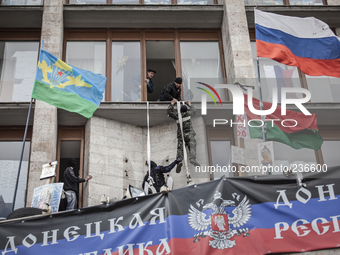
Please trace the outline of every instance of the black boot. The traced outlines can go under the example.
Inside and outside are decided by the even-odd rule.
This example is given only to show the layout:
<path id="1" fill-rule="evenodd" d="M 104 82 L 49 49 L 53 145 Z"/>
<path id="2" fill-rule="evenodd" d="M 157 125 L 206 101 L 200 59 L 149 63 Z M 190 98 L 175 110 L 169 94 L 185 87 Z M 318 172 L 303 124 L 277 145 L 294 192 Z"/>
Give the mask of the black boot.
<path id="1" fill-rule="evenodd" d="M 180 173 L 181 172 L 182 162 L 179 162 L 177 165 L 176 169 L 176 173 Z"/>
<path id="2" fill-rule="evenodd" d="M 195 166 L 200 166 L 200 164 L 195 160 L 197 159 L 190 159 L 190 163 Z"/>

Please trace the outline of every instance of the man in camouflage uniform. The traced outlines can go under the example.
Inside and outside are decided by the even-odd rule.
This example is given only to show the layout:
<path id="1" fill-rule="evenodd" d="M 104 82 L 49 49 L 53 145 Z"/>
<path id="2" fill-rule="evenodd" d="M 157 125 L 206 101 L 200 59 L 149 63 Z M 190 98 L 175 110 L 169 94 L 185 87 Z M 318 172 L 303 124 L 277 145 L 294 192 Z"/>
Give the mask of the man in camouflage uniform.
<path id="1" fill-rule="evenodd" d="M 185 105 L 182 105 L 180 111 L 182 116 L 183 128 L 183 133 L 185 145 L 188 146 L 190 163 L 196 166 L 200 166 L 196 159 L 196 141 L 195 136 L 196 134 L 192 126 L 191 117 L 195 115 L 196 109 L 192 106 L 190 101 L 187 101 Z M 183 159 L 184 152 L 183 151 L 184 148 L 182 136 L 179 120 L 177 110 L 174 109 L 174 106 L 177 100 L 172 100 L 167 110 L 167 115 L 177 121 L 177 139 L 178 143 L 177 150 L 177 159 Z M 181 170 L 182 162 L 177 165 L 176 171 L 178 174 Z"/>

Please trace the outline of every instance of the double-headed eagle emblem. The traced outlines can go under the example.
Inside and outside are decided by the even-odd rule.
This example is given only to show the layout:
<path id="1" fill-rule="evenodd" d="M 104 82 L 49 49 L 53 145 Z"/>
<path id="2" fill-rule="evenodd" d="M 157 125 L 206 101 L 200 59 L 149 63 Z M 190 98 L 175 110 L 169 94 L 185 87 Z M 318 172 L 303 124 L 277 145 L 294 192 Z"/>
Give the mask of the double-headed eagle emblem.
<path id="1" fill-rule="evenodd" d="M 233 248 L 236 244 L 235 240 L 228 240 L 235 235 L 240 235 L 243 233 L 243 237 L 249 236 L 249 228 L 239 228 L 242 226 L 247 222 L 248 222 L 251 216 L 251 210 L 249 202 L 246 196 L 243 199 L 236 207 L 234 200 L 225 200 L 221 197 L 221 193 L 217 191 L 214 196 L 213 202 L 204 205 L 201 211 L 191 205 L 190 205 L 188 221 L 191 228 L 201 232 L 194 236 L 194 242 L 200 241 L 200 238 L 210 237 L 214 240 L 209 240 L 209 246 L 219 249 Z M 232 216 L 226 211 L 225 207 L 235 207 L 232 211 Z M 207 213 L 201 212 L 209 209 L 213 209 L 211 214 L 207 219 Z M 202 199 L 195 204 L 199 207 L 203 200 Z M 221 201 L 219 206 L 217 205 L 219 201 Z M 240 198 L 238 194 L 236 198 Z M 237 229 L 232 229 L 231 226 Z"/>

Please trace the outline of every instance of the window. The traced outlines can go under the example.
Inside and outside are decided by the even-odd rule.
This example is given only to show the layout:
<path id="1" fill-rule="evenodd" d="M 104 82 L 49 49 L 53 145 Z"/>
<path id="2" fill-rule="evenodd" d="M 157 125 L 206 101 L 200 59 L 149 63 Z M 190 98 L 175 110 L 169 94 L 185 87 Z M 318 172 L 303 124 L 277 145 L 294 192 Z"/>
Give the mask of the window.
<path id="1" fill-rule="evenodd" d="M 333 140 L 331 141 L 325 140 L 321 148 L 324 162 L 327 166 L 327 167 L 338 166 L 340 165 L 339 160 L 339 155 L 338 151 L 340 147 L 340 140 Z"/>
<path id="2" fill-rule="evenodd" d="M 211 180 L 218 179 L 224 175 L 227 177 L 232 177 L 233 175 L 232 171 L 226 171 L 226 169 L 230 169 L 232 165 L 231 160 L 231 147 L 234 143 L 233 138 L 233 133 L 231 128 L 227 127 L 214 127 L 208 126 L 207 129 L 208 151 L 209 157 L 209 165 L 214 167 L 215 171 L 210 173 Z M 216 167 L 220 165 L 220 168 Z M 221 168 L 222 170 L 217 170 Z"/>
<path id="3" fill-rule="evenodd" d="M 43 5 L 43 0 L 2 0 L 1 2 L 0 0 L 1 5 Z"/>
<path id="4" fill-rule="evenodd" d="M 311 93 L 311 102 L 340 102 L 340 78 L 331 77 L 325 76 L 310 76 L 306 75 L 306 79 L 308 86 L 308 88 Z"/>
<path id="5" fill-rule="evenodd" d="M 26 42 L 22 41 L 18 42 L 0 41 L 0 102 L 29 102 L 31 99 L 31 95 L 34 84 L 37 65 L 39 46 L 39 42 Z"/>
<path id="6" fill-rule="evenodd" d="M 106 0 L 69 0 L 69 4 L 106 4 Z"/>
<path id="7" fill-rule="evenodd" d="M 0 219 L 6 218 L 8 214 L 12 211 L 13 201 L 19 166 L 21 154 L 23 146 L 24 128 L 18 127 L 14 127 L 12 128 L 1 128 L 0 133 Z M 31 128 L 29 128 L 27 134 L 20 172 L 19 180 L 14 209 L 25 207 L 26 192 L 29 161 L 30 144 L 31 134 Z"/>
<path id="8" fill-rule="evenodd" d="M 192 31 L 172 29 L 155 30 L 151 29 L 129 30 L 110 29 L 86 30 L 81 29 L 77 30 L 65 30 L 64 37 L 66 48 L 63 59 L 69 64 L 83 69 L 102 74 L 107 77 L 107 81 L 105 93 L 105 101 L 118 102 L 157 101 L 165 85 L 174 81 L 176 77 L 183 77 L 183 92 L 185 100 L 195 100 L 200 101 L 202 91 L 196 90 L 197 81 L 204 82 L 213 85 L 223 81 L 225 71 L 224 64 L 221 60 L 221 47 L 219 30 L 201 31 L 196 30 Z M 155 85 L 154 93 L 148 93 L 144 82 L 148 69 L 155 69 L 156 73 L 152 80 Z M 225 91 L 219 91 L 221 98 L 225 101 Z"/>
<path id="9" fill-rule="evenodd" d="M 197 5 L 208 5 L 217 3 L 217 1 L 213 0 L 66 0 L 66 4 L 137 4 L 154 5 L 166 5 L 179 4 L 183 4 L 190 5 L 188 4 Z"/>
<path id="10" fill-rule="evenodd" d="M 131 101 L 141 101 L 142 96 L 141 93 L 141 70 L 140 47 L 140 42 L 116 42 L 112 42 L 112 101 L 116 102 Z"/>
<path id="11" fill-rule="evenodd" d="M 244 0 L 244 2 L 246 6 L 263 5 L 326 5 L 326 0 Z"/>
<path id="12" fill-rule="evenodd" d="M 319 159 L 320 157 L 319 163 L 323 163 L 327 165 L 327 168 L 334 166 L 338 166 L 340 165 L 339 160 L 339 152 L 338 154 L 340 143 L 340 126 L 324 126 L 326 127 L 319 128 L 319 132 L 324 141 L 318 153 Z"/>
<path id="13" fill-rule="evenodd" d="M 245 0 L 244 2 L 246 6 L 249 5 L 284 5 L 284 0 Z"/>
<path id="14" fill-rule="evenodd" d="M 106 70 L 105 59 L 106 55 L 105 54 L 105 42 L 81 42 L 67 42 L 66 55 L 66 63 L 79 68 L 104 75 L 106 75 L 105 70 Z M 105 95 L 104 93 L 103 100 L 104 102 Z"/>
<path id="15" fill-rule="evenodd" d="M 174 81 L 176 76 L 175 56 L 174 45 L 174 41 L 156 41 L 146 41 L 146 63 L 147 69 L 152 69 L 157 72 L 152 80 L 155 84 L 153 93 L 148 93 L 148 101 L 157 101 L 161 92 L 163 91 L 165 85 L 169 84 L 169 83 Z"/>
<path id="16" fill-rule="evenodd" d="M 200 101 L 202 92 L 201 90 L 196 88 L 197 86 L 207 88 L 196 82 L 202 82 L 213 86 L 216 84 L 222 84 L 223 82 L 222 68 L 220 56 L 219 46 L 219 42 L 180 42 L 181 52 L 181 56 L 182 72 L 184 88 L 184 100 Z M 217 90 L 223 101 L 225 101 L 225 95 L 222 89 Z M 213 99 L 209 96 L 206 101 L 212 101 Z"/>
<path id="17" fill-rule="evenodd" d="M 317 161 L 314 150 L 305 148 L 299 149 L 297 150 L 285 144 L 277 142 L 273 142 L 274 146 L 274 159 L 275 157 L 274 165 L 278 167 L 280 167 L 280 166 L 289 168 L 291 164 L 298 164 L 309 165 L 313 164 L 316 165 Z M 272 174 L 282 174 L 282 172 L 278 172 L 279 168 L 275 168 L 275 170 Z"/>

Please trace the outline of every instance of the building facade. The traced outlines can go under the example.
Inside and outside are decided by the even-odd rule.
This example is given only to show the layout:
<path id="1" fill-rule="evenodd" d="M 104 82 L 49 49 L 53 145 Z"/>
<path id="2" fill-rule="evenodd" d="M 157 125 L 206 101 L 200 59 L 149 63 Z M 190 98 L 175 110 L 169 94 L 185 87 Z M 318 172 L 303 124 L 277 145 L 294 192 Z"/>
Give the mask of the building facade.
<path id="1" fill-rule="evenodd" d="M 196 133 L 198 162 L 203 166 L 229 165 L 233 163 L 231 146 L 245 148 L 246 154 L 245 159 L 248 165 L 258 165 L 257 143 L 262 140 L 237 139 L 235 126 L 225 125 L 213 126 L 213 119 L 234 120 L 232 109 L 232 97 L 227 91 L 219 90 L 224 106 L 218 106 L 208 100 L 208 114 L 201 114 L 201 90 L 197 89 L 198 82 L 214 85 L 224 83 L 254 84 L 258 96 L 254 14 L 254 7 L 270 12 L 286 15 L 302 17 L 313 16 L 324 21 L 340 37 L 340 0 L 205 0 L 201 1 L 181 0 L 141 0 L 137 1 L 121 0 L 30 0 L 0 0 L 0 145 L 1 183 L 0 194 L 7 208 L 11 208 L 15 183 L 17 175 L 39 51 L 42 40 L 44 49 L 69 64 L 107 76 L 107 83 L 103 101 L 91 119 L 60 109 L 40 101 L 34 101 L 29 120 L 15 208 L 31 205 L 34 189 L 47 181 L 39 179 L 42 165 L 52 161 L 58 161 L 57 174 L 52 182 L 62 182 L 68 157 L 74 157 L 80 162 L 79 176 L 93 175 L 93 180 L 80 186 L 79 207 L 98 205 L 103 194 L 114 200 L 122 199 L 128 185 L 140 187 L 146 171 L 148 131 L 150 135 L 151 159 L 158 164 L 167 165 L 175 159 L 177 143 L 176 133 L 177 125 L 166 113 L 168 102 L 157 101 L 162 88 L 179 76 L 183 78 L 182 97 L 193 102 L 198 114 L 192 119 Z M 268 59 L 260 59 L 259 65 L 260 75 L 264 80 L 262 90 L 264 101 L 271 101 L 271 89 L 276 80 L 273 70 L 279 69 L 290 73 L 292 87 L 308 88 L 312 95 L 312 100 L 304 105 L 311 112 L 317 114 L 319 131 L 324 141 L 319 152 L 308 149 L 295 150 L 283 144 L 274 142 L 275 161 L 279 164 L 298 162 L 331 166 L 339 165 L 337 151 L 340 146 L 340 122 L 337 117 L 340 112 L 340 78 L 307 76 L 295 67 L 289 67 Z M 199 173 L 193 166 L 189 166 L 191 177 L 197 183 L 205 182 L 223 176 L 251 175 L 254 173 L 211 172 L 203 170 Z M 154 78 L 155 91 L 148 95 L 144 82 L 148 67 L 157 71 Z M 180 174 L 170 173 L 174 180 L 174 188 L 184 187 L 187 183 L 185 167 Z M 148 114 L 150 118 L 150 129 L 147 124 Z"/>

